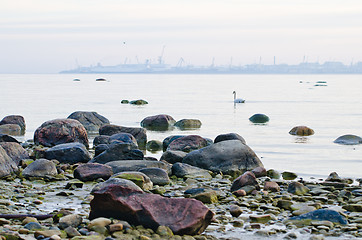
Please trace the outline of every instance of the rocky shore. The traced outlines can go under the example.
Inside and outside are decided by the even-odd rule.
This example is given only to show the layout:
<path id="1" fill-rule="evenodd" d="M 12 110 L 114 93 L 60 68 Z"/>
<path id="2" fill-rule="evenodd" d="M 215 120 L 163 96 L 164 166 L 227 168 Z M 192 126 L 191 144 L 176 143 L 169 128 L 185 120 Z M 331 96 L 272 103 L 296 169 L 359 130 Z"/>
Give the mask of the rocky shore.
<path id="1" fill-rule="evenodd" d="M 25 119 L 20 116 L 7 116 L 0 123 L 0 239 L 200 239 L 362 239 L 362 180 L 344 178 L 333 172 L 325 179 L 302 179 L 295 173 L 264 168 L 263 163 L 249 146 L 244 138 L 236 133 L 219 134 L 214 140 L 195 135 L 171 135 L 162 141 L 147 141 L 147 131 L 167 131 L 175 127 L 186 129 L 200 128 L 201 122 L 196 119 L 184 119 L 177 121 L 167 115 L 150 116 L 142 120 L 140 128 L 134 128 L 112 125 L 109 120 L 95 112 L 75 112 L 66 119 L 56 119 L 45 122 L 34 132 L 34 139 L 20 143 L 15 138 L 26 131 Z M 146 151 L 163 151 L 161 159 L 145 156 Z M 357 136 L 348 135 L 337 142 L 361 142 Z M 314 130 L 292 130 L 293 134 L 309 135 Z M 89 144 L 89 134 L 96 133 L 93 143 Z"/>

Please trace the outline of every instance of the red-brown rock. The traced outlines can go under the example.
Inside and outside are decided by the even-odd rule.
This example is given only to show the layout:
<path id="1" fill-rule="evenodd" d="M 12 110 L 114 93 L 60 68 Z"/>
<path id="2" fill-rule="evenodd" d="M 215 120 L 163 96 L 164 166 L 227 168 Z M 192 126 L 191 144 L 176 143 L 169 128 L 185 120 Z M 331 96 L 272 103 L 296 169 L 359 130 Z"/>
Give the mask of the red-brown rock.
<path id="1" fill-rule="evenodd" d="M 141 126 L 147 129 L 158 131 L 164 131 L 168 130 L 173 127 L 173 125 L 176 121 L 169 115 L 164 114 L 160 114 L 160 115 L 151 116 L 144 118 L 141 122 Z"/>
<path id="2" fill-rule="evenodd" d="M 189 135 L 187 136 L 186 136 L 178 138 L 170 143 L 167 149 L 169 151 L 177 151 L 190 152 L 194 150 L 200 149 L 207 146 L 208 143 L 207 143 L 206 139 L 202 138 L 201 136 L 195 135 Z"/>
<path id="3" fill-rule="evenodd" d="M 117 185 L 110 185 L 93 192 L 94 198 L 90 203 L 91 209 L 89 218 L 92 219 L 99 217 L 103 217 L 114 218 L 127 221 L 131 224 L 138 225 L 142 225 L 147 228 L 155 230 L 160 226 L 168 226 L 175 234 L 182 235 L 193 235 L 202 233 L 210 223 L 213 217 L 214 213 L 207 208 L 204 204 L 197 200 L 186 198 L 169 198 L 163 197 L 157 194 L 150 194 L 140 191 L 134 190 Z"/>
<path id="4" fill-rule="evenodd" d="M 88 137 L 87 132 L 83 125 L 79 121 L 72 119 L 54 119 L 56 120 L 51 120 L 43 123 L 40 127 L 37 128 L 34 134 L 34 140 L 35 144 L 40 144 L 47 147 L 51 147 L 60 144 L 64 143 L 79 142 L 83 144 L 88 148 L 89 146 L 88 141 Z"/>
<path id="5" fill-rule="evenodd" d="M 249 186 L 247 185 L 253 186 L 256 188 L 254 189 L 260 190 L 260 187 L 255 176 L 251 171 L 247 171 L 236 179 L 234 181 L 231 187 L 231 192 L 233 192 L 245 186 Z"/>
<path id="6" fill-rule="evenodd" d="M 96 179 L 101 178 L 105 180 L 109 179 L 113 174 L 112 168 L 109 166 L 103 164 L 93 163 L 87 163 L 85 164 L 79 165 L 74 171 L 74 177 L 84 182 L 96 180 Z"/>
<path id="7" fill-rule="evenodd" d="M 280 191 L 280 185 L 279 187 L 278 183 L 271 181 L 266 181 L 264 184 L 264 189 L 265 191 L 278 192 Z"/>

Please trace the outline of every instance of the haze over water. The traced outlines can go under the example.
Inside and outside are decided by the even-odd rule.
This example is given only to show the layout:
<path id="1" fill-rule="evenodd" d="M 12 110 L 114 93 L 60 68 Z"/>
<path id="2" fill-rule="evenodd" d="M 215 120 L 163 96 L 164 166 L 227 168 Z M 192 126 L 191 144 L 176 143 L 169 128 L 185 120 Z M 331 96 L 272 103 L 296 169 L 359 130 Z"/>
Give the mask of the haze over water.
<path id="1" fill-rule="evenodd" d="M 2 105 L 0 112 L 0 118 L 12 114 L 24 115 L 28 129 L 23 140 L 31 139 L 36 128 L 46 121 L 58 118 L 65 118 L 75 111 L 95 111 L 106 117 L 114 124 L 131 127 L 139 127 L 143 117 L 159 114 L 170 114 L 176 121 L 185 118 L 193 118 L 201 120 L 203 126 L 197 130 L 181 131 L 177 129 L 165 132 L 147 131 L 148 140 L 162 140 L 167 136 L 179 134 L 194 134 L 213 139 L 220 134 L 234 132 L 244 137 L 247 143 L 257 154 L 267 169 L 273 168 L 280 171 L 293 171 L 304 177 L 324 177 L 335 171 L 342 177 L 360 178 L 362 166 L 362 145 L 345 146 L 332 143 L 336 138 L 345 134 L 362 135 L 360 125 L 362 116 L 361 75 L 194 75 L 120 74 L 84 75 L 60 74 L 46 75 L 42 74 L 20 75 L 0 75 L 1 90 L 0 101 Z M 288 134 L 289 130 L 297 125 L 306 125 L 315 131 L 314 135 L 307 137 L 296 137 Z M 270 117 L 270 122 L 264 125 L 254 125 L 247 119 L 255 113 L 264 113 Z M 135 106 L 119 103 L 124 100 L 146 99 L 150 104 L 143 106 Z M 232 92 L 236 90 L 238 97 L 246 99 L 246 103 L 234 105 Z M 161 157 L 162 152 L 153 153 L 147 152 L 147 156 Z M 317 81 L 326 81 L 328 86 L 314 86 Z M 95 82 L 98 77 L 106 78 L 107 82 Z M 74 82 L 73 78 L 79 78 L 81 82 Z"/>

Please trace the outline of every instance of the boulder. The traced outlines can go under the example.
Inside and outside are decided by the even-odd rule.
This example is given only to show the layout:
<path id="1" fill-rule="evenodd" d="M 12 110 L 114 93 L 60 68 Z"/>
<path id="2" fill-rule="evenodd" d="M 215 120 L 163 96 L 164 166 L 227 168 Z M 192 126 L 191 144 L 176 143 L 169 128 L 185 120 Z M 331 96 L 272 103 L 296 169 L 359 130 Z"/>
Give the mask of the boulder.
<path id="1" fill-rule="evenodd" d="M 196 119 L 183 119 L 178 121 L 173 125 L 175 126 L 182 130 L 195 129 L 200 128 L 202 124 L 200 120 Z"/>
<path id="2" fill-rule="evenodd" d="M 101 144 L 109 144 L 109 140 L 110 136 L 104 135 L 100 135 L 96 136 L 93 140 L 93 147 L 95 147 Z"/>
<path id="3" fill-rule="evenodd" d="M 0 142 L 0 146 L 4 149 L 7 154 L 18 166 L 22 159 L 29 159 L 30 157 L 28 153 L 20 144 L 13 142 Z"/>
<path id="4" fill-rule="evenodd" d="M 36 177 L 34 178 L 41 177 L 53 177 L 57 175 L 57 171 L 56 166 L 54 162 L 46 159 L 38 159 L 30 164 L 23 170 L 22 175 L 23 177 L 27 178 L 31 178 Z"/>
<path id="5" fill-rule="evenodd" d="M 292 172 L 284 171 L 283 173 L 282 171 L 282 176 L 284 180 L 293 180 L 297 178 L 298 176 L 297 174 Z"/>
<path id="6" fill-rule="evenodd" d="M 362 138 L 358 136 L 349 134 L 338 137 L 335 141 L 334 139 L 334 143 L 345 145 L 353 145 L 362 144 Z"/>
<path id="7" fill-rule="evenodd" d="M 170 182 L 170 180 L 167 172 L 163 169 L 159 168 L 155 168 L 154 167 L 152 168 L 143 168 L 138 171 L 148 176 L 154 185 L 161 185 L 159 186 L 168 185 Z"/>
<path id="8" fill-rule="evenodd" d="M 329 221 L 334 223 L 341 224 L 343 225 L 348 224 L 347 220 L 340 214 L 336 211 L 327 209 L 319 209 L 308 213 L 293 217 L 289 218 L 288 221 L 303 220 L 309 220 L 310 223 L 312 220 L 323 221 Z"/>
<path id="9" fill-rule="evenodd" d="M 184 158 L 182 162 L 185 163 L 215 172 L 219 173 L 220 171 L 224 174 L 235 176 L 245 172 L 245 171 L 252 170 L 257 167 L 263 167 L 263 165 L 252 149 L 238 140 L 231 140 L 227 141 L 222 141 L 195 151 L 188 153 Z"/>
<path id="10" fill-rule="evenodd" d="M 187 152 L 187 153 L 195 150 L 200 149 L 207 146 L 208 144 L 209 143 L 205 139 L 200 136 L 196 135 L 190 135 L 182 137 L 181 137 L 174 140 L 168 145 L 167 150 L 180 151 Z"/>
<path id="11" fill-rule="evenodd" d="M 151 152 L 155 152 L 160 151 L 162 150 L 162 146 L 163 146 L 161 141 L 155 140 L 150 140 L 152 141 L 148 141 L 146 145 L 146 149 Z"/>
<path id="12" fill-rule="evenodd" d="M 3 147 L 0 146 L 0 178 L 3 178 L 11 175 L 19 171 L 16 163 L 9 157 Z"/>
<path id="13" fill-rule="evenodd" d="M 154 167 L 163 169 L 167 171 L 168 174 L 171 171 L 169 165 L 163 162 L 158 161 L 144 160 L 123 160 L 119 161 L 115 161 L 107 163 L 106 165 L 111 167 L 113 171 L 115 174 L 120 172 L 129 171 L 138 171 L 141 169 Z"/>
<path id="14" fill-rule="evenodd" d="M 226 134 L 221 134 L 217 136 L 214 140 L 214 143 L 217 143 L 222 141 L 231 140 L 239 140 L 244 144 L 246 144 L 246 142 L 244 138 L 238 134 L 236 133 L 228 133 Z"/>
<path id="15" fill-rule="evenodd" d="M 179 178 L 189 177 L 190 178 L 202 178 L 211 179 L 212 177 L 209 171 L 204 169 L 199 168 L 185 163 L 179 163 L 179 162 L 172 165 L 172 175 L 174 175 L 178 177 Z"/>
<path id="16" fill-rule="evenodd" d="M 116 133 L 118 134 L 114 134 L 109 137 L 108 142 L 109 144 L 116 143 L 126 143 L 131 144 L 134 148 L 138 148 L 138 144 L 137 141 L 133 135 L 129 133 Z"/>
<path id="17" fill-rule="evenodd" d="M 269 169 L 267 172 L 267 176 L 273 179 L 280 179 L 281 175 L 278 171 L 273 169 Z"/>
<path id="18" fill-rule="evenodd" d="M 98 156 L 99 155 L 103 152 L 107 150 L 108 148 L 109 150 L 110 145 L 108 144 L 100 144 L 95 147 L 95 152 L 94 157 Z"/>
<path id="19" fill-rule="evenodd" d="M 255 114 L 249 118 L 249 122 L 250 121 L 253 123 L 261 124 L 266 123 L 269 121 L 269 117 L 267 115 L 263 114 L 258 113 L 260 114 Z"/>
<path id="20" fill-rule="evenodd" d="M 65 143 L 57 145 L 45 151 L 45 158 L 50 160 L 55 159 L 62 163 L 76 164 L 77 163 L 84 163 L 88 162 L 91 158 L 90 154 L 86 148 L 82 143 L 75 142 L 71 143 Z"/>
<path id="21" fill-rule="evenodd" d="M 143 190 L 148 191 L 146 190 L 151 190 L 153 187 L 153 183 L 147 175 L 143 173 L 135 171 L 131 171 L 127 172 L 121 172 L 113 175 L 112 178 L 119 178 L 129 180 L 133 182 Z"/>
<path id="22" fill-rule="evenodd" d="M 15 124 L 2 124 L 4 125 L 0 125 L 0 134 L 4 134 L 8 135 L 17 136 L 23 135 L 21 131 L 21 129 L 19 125 Z"/>
<path id="23" fill-rule="evenodd" d="M 161 157 L 160 160 L 163 160 L 169 163 L 173 164 L 177 162 L 182 162 L 183 158 L 187 155 L 187 153 L 182 151 L 175 151 L 169 150 L 165 152 L 164 152 Z"/>
<path id="24" fill-rule="evenodd" d="M 40 127 L 37 128 L 34 134 L 34 140 L 35 144 L 42 145 L 47 147 L 51 147 L 62 143 L 79 142 L 83 144 L 88 148 L 89 146 L 88 141 L 88 137 L 87 132 L 83 125 L 79 121 L 72 119 L 54 119 L 56 120 L 51 120 L 43 123 Z"/>
<path id="25" fill-rule="evenodd" d="M 139 100 L 135 100 L 129 101 L 129 104 L 136 105 L 145 105 L 149 103 L 147 101 L 142 99 L 137 99 Z"/>
<path id="26" fill-rule="evenodd" d="M 111 178 L 107 180 L 107 181 L 96 184 L 91 191 L 91 194 L 102 189 L 107 188 L 110 186 L 114 186 L 115 185 L 125 188 L 137 191 L 141 191 L 142 192 L 143 190 L 133 182 L 129 180 L 120 178 Z"/>
<path id="27" fill-rule="evenodd" d="M 95 163 L 99 163 L 103 164 L 114 161 L 125 160 L 142 160 L 144 156 L 142 152 L 138 149 L 136 149 L 133 145 L 126 143 L 114 143 L 109 145 L 109 148 L 104 151 L 92 159 L 90 162 Z"/>
<path id="28" fill-rule="evenodd" d="M 264 184 L 264 190 L 267 191 L 274 192 L 278 192 L 280 191 L 280 187 L 277 182 L 271 181 L 266 181 Z"/>
<path id="29" fill-rule="evenodd" d="M 335 172 L 334 172 L 330 173 L 330 174 L 325 181 L 334 182 L 342 182 L 342 178 Z"/>
<path id="30" fill-rule="evenodd" d="M 267 176 L 267 172 L 265 168 L 263 167 L 257 167 L 252 170 L 252 171 L 257 178 L 258 178 L 262 177 Z"/>
<path id="31" fill-rule="evenodd" d="M 101 115 L 96 112 L 79 111 L 75 111 L 77 112 L 73 112 L 70 116 L 69 114 L 68 119 L 74 119 L 79 121 L 85 128 L 88 132 L 98 132 L 100 127 L 105 124 L 109 124 L 110 122 L 108 119 Z"/>
<path id="32" fill-rule="evenodd" d="M 112 168 L 109 166 L 103 164 L 93 163 L 87 163 L 85 164 L 79 165 L 74 171 L 73 173 L 75 178 L 76 178 L 84 182 L 88 181 L 92 181 L 101 178 L 105 180 L 109 179 L 113 174 Z"/>
<path id="33" fill-rule="evenodd" d="M 184 135 L 174 135 L 170 136 L 164 139 L 163 142 L 163 151 L 166 151 L 167 149 L 167 148 L 171 142 L 179 138 L 184 137 Z"/>
<path id="34" fill-rule="evenodd" d="M 231 192 L 233 192 L 238 190 L 245 186 L 252 186 L 256 188 L 254 189 L 260 190 L 260 187 L 257 180 L 255 176 L 251 171 L 248 171 L 246 172 L 234 180 L 231 187 Z"/>
<path id="35" fill-rule="evenodd" d="M 0 121 L 0 125 L 9 124 L 15 124 L 19 125 L 19 126 L 21 130 L 21 135 L 23 135 L 25 134 L 26 126 L 24 117 L 19 115 L 10 115 L 5 117 Z"/>
<path id="36" fill-rule="evenodd" d="M 12 142 L 19 143 L 16 139 L 8 135 L 4 134 L 0 134 L 0 142 Z"/>
<path id="37" fill-rule="evenodd" d="M 145 118 L 141 121 L 141 125 L 142 127 L 150 130 L 159 131 L 165 131 L 171 129 L 176 121 L 170 116 L 165 114 L 159 114 L 161 115 L 150 116 Z"/>
<path id="38" fill-rule="evenodd" d="M 202 203 L 194 199 L 180 198 L 169 198 L 163 197 L 157 194 L 150 194 L 115 185 L 110 185 L 93 192 L 94 197 L 90 204 L 91 210 L 89 218 L 92 219 L 99 217 L 105 217 L 118 219 L 126 221 L 133 225 L 142 225 L 146 228 L 150 228 L 155 231 L 160 226 L 166 226 L 170 228 L 174 234 L 183 235 L 190 235 L 201 234 L 211 222 L 214 214 Z"/>
<path id="39" fill-rule="evenodd" d="M 100 135 L 106 135 L 110 136 L 114 134 L 121 133 L 128 133 L 134 136 L 137 141 L 138 145 L 140 148 L 144 148 L 146 144 L 147 140 L 146 129 L 142 128 L 136 128 L 119 126 L 110 124 L 107 124 L 100 127 L 99 132 Z"/>
<path id="40" fill-rule="evenodd" d="M 293 135 L 304 136 L 309 136 L 314 134 L 314 130 L 306 126 L 295 126 L 297 127 L 293 127 L 289 132 L 289 134 Z"/>

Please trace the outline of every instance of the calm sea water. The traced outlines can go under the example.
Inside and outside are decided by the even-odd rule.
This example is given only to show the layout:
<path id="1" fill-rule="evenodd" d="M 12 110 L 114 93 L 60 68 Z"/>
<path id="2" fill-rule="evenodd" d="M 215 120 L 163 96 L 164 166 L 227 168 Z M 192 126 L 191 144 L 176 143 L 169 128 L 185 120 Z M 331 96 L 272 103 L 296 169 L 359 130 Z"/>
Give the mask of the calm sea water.
<path id="1" fill-rule="evenodd" d="M 94 74 L 85 75 L 69 74 L 56 74 L 52 75 L 0 75 L 0 118 L 12 114 L 24 115 L 28 129 L 23 140 L 31 139 L 36 128 L 46 121 L 58 118 L 65 118 L 75 111 L 95 111 L 106 117 L 114 124 L 138 128 L 145 117 L 158 114 L 170 114 L 176 121 L 185 118 L 195 118 L 201 120 L 202 126 L 199 130 L 187 131 L 176 130 L 165 132 L 148 131 L 148 140 L 162 140 L 169 135 L 182 134 L 196 134 L 213 139 L 220 134 L 232 132 L 240 134 L 261 159 L 267 169 L 273 168 L 282 171 L 292 171 L 306 177 L 324 177 L 335 171 L 342 177 L 362 177 L 362 145 L 346 146 L 333 143 L 336 138 L 345 134 L 362 135 L 361 125 L 362 121 L 362 75 L 196 75 Z M 297 125 L 305 125 L 314 129 L 315 135 L 307 137 L 296 137 L 288 134 L 289 130 Z M 270 122 L 264 125 L 254 125 L 247 119 L 255 113 L 264 113 L 270 117 Z M 150 104 L 143 106 L 135 106 L 119 103 L 123 99 L 146 99 Z M 236 90 L 238 97 L 246 99 L 246 103 L 234 105 L 232 92 Z M 315 86 L 317 81 L 326 81 L 328 86 Z M 106 82 L 95 82 L 95 78 L 106 78 Z M 154 154 L 147 153 L 148 156 L 160 157 L 162 152 Z M 80 78 L 80 82 L 73 81 L 74 78 Z"/>

